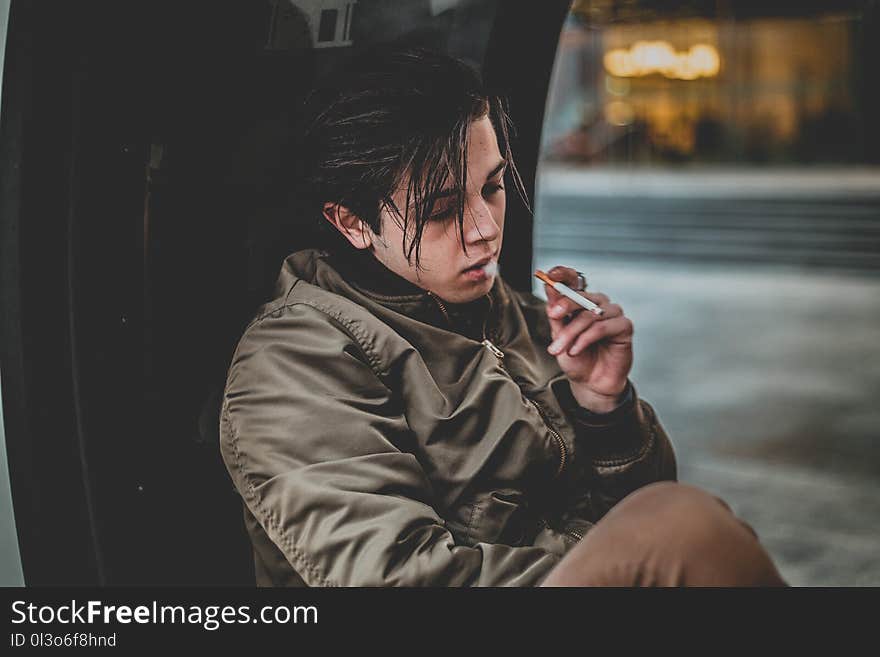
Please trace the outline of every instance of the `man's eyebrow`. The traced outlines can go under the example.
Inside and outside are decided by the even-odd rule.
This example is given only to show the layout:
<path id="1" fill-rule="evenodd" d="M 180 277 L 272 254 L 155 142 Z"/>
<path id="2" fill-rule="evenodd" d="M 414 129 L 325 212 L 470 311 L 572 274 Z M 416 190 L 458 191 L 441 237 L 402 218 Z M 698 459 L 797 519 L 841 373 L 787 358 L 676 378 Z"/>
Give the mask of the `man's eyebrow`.
<path id="1" fill-rule="evenodd" d="M 435 200 L 455 195 L 459 193 L 459 187 L 454 187 L 442 190 L 431 196 L 432 200 Z M 502 158 L 500 162 L 487 174 L 486 179 L 487 181 L 495 176 L 504 169 L 507 164 L 507 159 Z"/>

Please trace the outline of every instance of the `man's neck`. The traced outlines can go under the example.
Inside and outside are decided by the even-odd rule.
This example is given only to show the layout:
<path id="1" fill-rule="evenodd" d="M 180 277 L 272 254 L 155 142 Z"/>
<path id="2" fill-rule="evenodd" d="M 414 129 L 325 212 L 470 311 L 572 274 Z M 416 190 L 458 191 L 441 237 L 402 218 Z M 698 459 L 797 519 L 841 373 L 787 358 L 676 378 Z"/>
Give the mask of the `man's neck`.
<path id="1" fill-rule="evenodd" d="M 330 262 L 352 284 L 376 297 L 404 297 L 424 295 L 437 297 L 435 294 L 429 295 L 427 291 L 389 269 L 367 250 L 351 250 L 331 253 Z M 453 303 L 441 299 L 442 313 L 449 322 L 453 330 L 478 340 L 482 339 L 482 329 L 486 315 L 492 309 L 492 296 L 488 294 L 469 302 L 461 303 Z"/>

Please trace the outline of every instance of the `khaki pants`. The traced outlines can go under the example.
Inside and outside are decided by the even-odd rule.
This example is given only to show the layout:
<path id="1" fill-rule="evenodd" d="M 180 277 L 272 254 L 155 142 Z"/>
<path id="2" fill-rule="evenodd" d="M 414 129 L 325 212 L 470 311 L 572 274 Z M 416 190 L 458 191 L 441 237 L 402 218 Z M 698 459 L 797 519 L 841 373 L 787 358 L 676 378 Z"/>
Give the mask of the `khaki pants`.
<path id="1" fill-rule="evenodd" d="M 786 585 L 752 528 L 737 518 L 723 501 L 693 486 L 669 482 L 659 482 L 639 489 L 622 500 L 598 522 L 546 577 L 541 586 L 781 586 Z"/>

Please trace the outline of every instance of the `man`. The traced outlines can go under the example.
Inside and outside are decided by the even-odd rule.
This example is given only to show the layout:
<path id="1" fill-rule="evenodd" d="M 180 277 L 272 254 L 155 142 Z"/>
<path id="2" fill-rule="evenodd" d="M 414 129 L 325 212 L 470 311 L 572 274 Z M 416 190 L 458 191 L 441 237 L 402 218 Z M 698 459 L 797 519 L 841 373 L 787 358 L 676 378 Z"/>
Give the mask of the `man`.
<path id="1" fill-rule="evenodd" d="M 305 112 L 297 181 L 304 219 L 317 218 L 338 238 L 326 248 L 302 250 L 286 258 L 272 300 L 260 309 L 240 340 L 230 366 L 221 415 L 222 456 L 243 499 L 259 585 L 477 585 L 780 584 L 779 575 L 752 533 L 720 501 L 694 488 L 677 484 L 673 450 L 651 407 L 639 398 L 628 378 L 632 360 L 633 324 L 605 294 L 580 291 L 605 311 L 599 317 L 547 287 L 548 302 L 509 288 L 497 268 L 505 228 L 506 180 L 522 190 L 512 157 L 503 102 L 483 91 L 478 76 L 456 60 L 422 51 L 381 49 L 364 56 L 313 92 Z M 548 272 L 553 279 L 583 289 L 577 272 L 561 265 Z"/>

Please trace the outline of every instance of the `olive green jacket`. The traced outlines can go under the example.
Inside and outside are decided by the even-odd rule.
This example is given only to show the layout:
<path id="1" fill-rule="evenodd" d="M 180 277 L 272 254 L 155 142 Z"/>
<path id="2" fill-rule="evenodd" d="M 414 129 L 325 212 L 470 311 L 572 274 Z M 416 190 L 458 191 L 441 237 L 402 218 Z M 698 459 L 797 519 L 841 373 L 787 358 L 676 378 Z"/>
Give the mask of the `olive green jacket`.
<path id="1" fill-rule="evenodd" d="M 335 260 L 324 251 L 308 250 L 292 254 L 284 261 L 273 300 L 262 306 L 241 337 L 230 364 L 221 413 L 221 449 L 224 462 L 243 501 L 246 525 L 253 545 L 258 585 L 359 586 L 532 586 L 540 583 L 572 545 L 621 498 L 646 483 L 677 477 L 673 450 L 651 407 L 628 386 L 628 400 L 610 414 L 594 415 L 577 405 L 555 358 L 545 351 L 551 337 L 542 299 L 512 289 L 498 276 L 490 293 L 478 301 L 453 307 L 376 264 L 365 268 L 363 260 Z"/>

